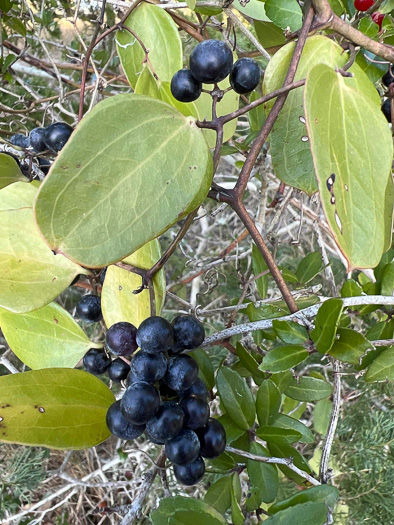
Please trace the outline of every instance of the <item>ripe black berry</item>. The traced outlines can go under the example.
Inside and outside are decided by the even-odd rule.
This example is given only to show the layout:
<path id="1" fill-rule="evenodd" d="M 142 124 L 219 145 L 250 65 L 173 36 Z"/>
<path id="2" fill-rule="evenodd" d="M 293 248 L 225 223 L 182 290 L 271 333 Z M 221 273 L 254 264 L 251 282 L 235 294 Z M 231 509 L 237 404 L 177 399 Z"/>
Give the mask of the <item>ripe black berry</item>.
<path id="1" fill-rule="evenodd" d="M 146 425 L 147 432 L 151 440 L 155 441 L 153 442 L 162 444 L 178 435 L 182 429 L 184 418 L 183 411 L 177 403 L 171 402 L 166 402 L 161 405 L 154 417 Z"/>
<path id="2" fill-rule="evenodd" d="M 182 399 L 180 406 L 184 413 L 184 428 L 190 429 L 194 430 L 205 426 L 208 421 L 210 413 L 209 407 L 207 402 L 200 397 L 196 396 L 191 396 Z"/>
<path id="3" fill-rule="evenodd" d="M 205 471 L 205 463 L 201 456 L 199 456 L 193 462 L 186 465 L 174 465 L 173 467 L 175 476 L 178 482 L 184 485 L 189 486 L 197 484 L 203 478 Z"/>
<path id="4" fill-rule="evenodd" d="M 134 383 L 139 381 L 132 371 L 130 369 L 130 371 L 127 377 L 126 384 L 128 386 L 129 386 Z"/>
<path id="5" fill-rule="evenodd" d="M 160 404 L 160 397 L 156 389 L 151 384 L 144 382 L 136 382 L 127 388 L 121 402 L 121 409 L 124 416 L 128 422 L 137 425 L 141 425 L 146 423 L 154 416 L 158 409 Z"/>
<path id="6" fill-rule="evenodd" d="M 50 125 L 45 129 L 45 133 L 44 138 L 47 149 L 58 152 L 62 149 L 67 142 L 70 136 L 74 129 L 66 123 L 62 122 L 57 122 Z"/>
<path id="7" fill-rule="evenodd" d="M 167 372 L 164 378 L 165 383 L 173 390 L 180 392 L 187 390 L 196 380 L 198 376 L 198 364 L 191 356 L 182 354 L 181 355 L 170 358 L 168 365 Z"/>
<path id="8" fill-rule="evenodd" d="M 190 56 L 190 70 L 193 75 L 199 82 L 211 84 L 219 82 L 227 77 L 230 73 L 233 62 L 233 55 L 229 46 L 222 41 L 213 40 L 206 40 L 200 43 L 195 47 Z"/>
<path id="9" fill-rule="evenodd" d="M 109 408 L 106 415 L 106 423 L 108 428 L 112 434 L 121 439 L 128 440 L 135 439 L 143 433 L 145 429 L 145 425 L 134 425 L 128 422 L 124 417 L 121 411 L 120 406 L 120 401 L 115 401 Z"/>
<path id="10" fill-rule="evenodd" d="M 194 461 L 198 456 L 200 452 L 200 443 L 197 434 L 192 430 L 182 430 L 177 436 L 166 442 L 165 447 L 165 452 L 169 461 L 170 461 L 177 465 L 185 465 Z"/>
<path id="11" fill-rule="evenodd" d="M 381 109 L 388 122 L 391 123 L 391 99 L 386 99 L 388 100 L 385 100 L 381 107 Z"/>
<path id="12" fill-rule="evenodd" d="M 394 83 L 394 76 L 391 69 L 391 67 L 390 65 L 388 70 L 382 78 L 382 83 L 387 87 L 391 86 L 390 85 L 390 84 Z"/>
<path id="13" fill-rule="evenodd" d="M 154 383 L 164 377 L 167 369 L 167 359 L 163 353 L 151 354 L 141 350 L 136 354 L 133 357 L 131 361 L 131 369 L 134 377 L 139 381 L 145 381 L 150 383 Z"/>
<path id="14" fill-rule="evenodd" d="M 27 148 L 30 146 L 30 142 L 29 137 L 24 136 L 26 135 L 20 134 L 19 133 L 12 136 L 11 136 L 9 140 L 12 145 L 22 148 Z"/>
<path id="15" fill-rule="evenodd" d="M 104 351 L 97 349 L 90 349 L 83 358 L 83 363 L 87 371 L 95 375 L 100 375 L 105 373 L 111 363 L 111 359 Z"/>
<path id="16" fill-rule="evenodd" d="M 111 380 L 115 382 L 119 382 L 126 379 L 130 371 L 130 367 L 122 358 L 117 358 L 112 361 L 107 371 L 108 376 Z"/>
<path id="17" fill-rule="evenodd" d="M 100 297 L 93 295 L 85 295 L 76 306 L 76 312 L 78 317 L 83 321 L 87 323 L 92 323 L 100 321 L 102 319 L 101 302 Z"/>
<path id="18" fill-rule="evenodd" d="M 207 387 L 203 380 L 199 378 L 197 378 L 197 380 L 193 383 L 189 389 L 184 392 L 183 391 L 183 396 L 188 397 L 192 395 L 198 396 L 205 400 L 209 400 L 210 399 L 210 395 Z"/>
<path id="19" fill-rule="evenodd" d="M 126 356 L 132 354 L 138 347 L 136 340 L 136 336 L 137 330 L 135 326 L 127 322 L 119 322 L 110 327 L 106 334 L 106 344 L 109 351 L 118 356 Z"/>
<path id="20" fill-rule="evenodd" d="M 143 350 L 149 353 L 153 353 L 165 351 L 170 347 L 173 342 L 173 332 L 171 324 L 164 318 L 157 316 L 153 316 L 144 320 L 139 327 L 137 333 L 137 345 Z"/>
<path id="21" fill-rule="evenodd" d="M 261 72 L 259 64 L 255 60 L 248 58 L 241 58 L 235 62 L 230 75 L 230 83 L 236 93 L 241 94 L 245 94 L 254 90 L 260 82 Z"/>
<path id="22" fill-rule="evenodd" d="M 206 458 L 214 458 L 220 455 L 224 451 L 226 444 L 226 435 L 225 430 L 222 424 L 216 419 L 210 418 L 206 426 L 202 428 L 197 430 L 197 433 L 200 441 L 201 447 L 201 455 Z"/>
<path id="23" fill-rule="evenodd" d="M 185 349 L 194 349 L 199 347 L 203 343 L 205 336 L 205 332 L 204 327 L 198 319 L 191 315 L 179 315 L 174 319 L 172 324 L 174 335 L 174 341 L 178 347 L 182 347 Z"/>
<path id="24" fill-rule="evenodd" d="M 195 101 L 200 96 L 202 89 L 202 83 L 195 79 L 191 73 L 189 69 L 183 69 L 176 72 L 171 81 L 171 92 L 175 99 L 181 102 L 185 103 Z"/>
<path id="25" fill-rule="evenodd" d="M 38 160 L 39 165 L 40 169 L 45 175 L 48 174 L 49 170 L 51 166 L 51 162 L 47 159 L 43 157 L 39 157 Z"/>
<path id="26" fill-rule="evenodd" d="M 44 141 L 45 129 L 41 127 L 37 127 L 30 131 L 29 135 L 30 145 L 36 153 L 39 153 L 44 151 L 48 149 L 47 148 L 46 145 Z"/>

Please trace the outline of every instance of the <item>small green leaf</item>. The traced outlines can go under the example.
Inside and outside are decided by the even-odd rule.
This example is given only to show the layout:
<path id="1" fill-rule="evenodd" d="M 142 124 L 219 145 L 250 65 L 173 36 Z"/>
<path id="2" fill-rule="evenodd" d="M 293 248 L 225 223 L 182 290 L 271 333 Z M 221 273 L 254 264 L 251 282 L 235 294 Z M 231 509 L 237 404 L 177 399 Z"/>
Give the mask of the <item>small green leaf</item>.
<path id="1" fill-rule="evenodd" d="M 194 10 L 196 6 L 196 0 L 186 0 L 187 6 L 190 8 L 188 9 Z"/>
<path id="2" fill-rule="evenodd" d="M 269 21 L 271 20 L 268 17 L 265 12 L 265 5 L 263 1 L 257 0 L 252 0 L 248 1 L 245 5 L 242 5 L 239 0 L 235 0 L 232 5 L 239 11 L 244 15 L 254 20 Z"/>
<path id="3" fill-rule="evenodd" d="M 297 380 L 294 378 L 284 393 L 289 397 L 301 401 L 317 401 L 330 396 L 332 392 L 332 386 L 325 381 L 311 377 L 302 377 Z"/>
<path id="4" fill-rule="evenodd" d="M 253 272 L 255 277 L 260 274 L 266 271 L 268 267 L 261 254 L 254 243 L 252 246 L 252 260 Z M 267 294 L 268 284 L 268 274 L 260 277 L 255 280 L 256 286 L 261 298 L 261 299 L 265 299 Z"/>
<path id="5" fill-rule="evenodd" d="M 305 327 L 295 322 L 291 321 L 286 321 L 274 320 L 272 324 L 274 330 L 277 335 L 280 339 L 286 343 L 291 344 L 303 344 L 309 340 L 309 336 L 307 331 Z"/>
<path id="6" fill-rule="evenodd" d="M 339 493 L 337 488 L 330 485 L 320 485 L 303 490 L 288 498 L 279 502 L 273 504 L 269 509 L 269 514 L 275 514 L 290 507 L 309 502 L 322 502 L 333 509 L 339 496 Z"/>
<path id="7" fill-rule="evenodd" d="M 307 473 L 311 473 L 311 470 L 306 460 L 295 448 L 288 444 L 284 443 L 276 442 L 269 442 L 267 444 L 270 454 L 275 457 L 288 458 L 293 458 L 293 463 L 300 469 Z M 296 473 L 284 465 L 278 465 L 279 469 L 290 479 L 294 481 L 299 484 L 304 482 L 304 478 L 300 475 Z"/>
<path id="8" fill-rule="evenodd" d="M 313 413 L 313 422 L 314 430 L 320 434 L 324 436 L 327 432 L 331 416 L 332 410 L 332 401 L 328 399 L 322 399 L 316 403 Z"/>
<path id="9" fill-rule="evenodd" d="M 269 351 L 264 358 L 260 366 L 261 370 L 273 372 L 279 372 L 287 370 L 294 367 L 299 364 L 308 357 L 309 353 L 304 347 L 296 345 L 288 345 L 274 348 L 275 349 Z"/>
<path id="10" fill-rule="evenodd" d="M 240 362 L 247 370 L 252 376 L 253 379 L 257 385 L 261 384 L 266 375 L 259 370 L 259 365 L 252 355 L 240 344 L 242 343 L 237 342 L 236 347 L 236 353 L 240 360 Z"/>
<path id="11" fill-rule="evenodd" d="M 260 502 L 270 503 L 276 499 L 278 488 L 278 471 L 275 465 L 261 462 L 249 459 L 247 461 L 247 468 L 251 485 L 259 489 Z M 270 455 L 267 449 L 260 444 L 253 441 L 250 445 L 250 453 L 257 456 L 269 457 Z"/>
<path id="12" fill-rule="evenodd" d="M 221 367 L 217 375 L 217 386 L 220 399 L 227 413 L 239 427 L 247 430 L 253 425 L 256 416 L 255 403 L 252 394 L 245 381 L 235 372 L 228 368 Z"/>
<path id="13" fill-rule="evenodd" d="M 357 282 L 352 279 L 347 279 L 344 283 L 341 290 L 341 297 L 352 297 L 361 296 L 363 292 L 363 291 L 361 287 Z"/>
<path id="14" fill-rule="evenodd" d="M 231 507 L 232 521 L 234 525 L 244 525 L 245 519 L 240 507 L 240 502 L 242 494 L 239 476 L 238 473 L 233 473 L 231 476 L 232 483 L 231 486 Z"/>
<path id="15" fill-rule="evenodd" d="M 279 411 L 281 403 L 281 393 L 273 381 L 267 378 L 260 386 L 257 393 L 256 402 L 256 408 L 258 420 L 261 425 L 269 425 L 276 417 Z"/>
<path id="16" fill-rule="evenodd" d="M 206 525 L 228 525 L 223 516 L 212 507 L 206 503 L 197 499 L 180 496 L 165 498 L 160 501 L 159 507 L 150 514 L 153 525 L 191 525 L 199 523 Z"/>
<path id="17" fill-rule="evenodd" d="M 303 436 L 298 440 L 303 443 L 314 443 L 314 437 L 312 433 L 309 428 L 299 421 L 285 414 L 278 414 L 278 415 L 271 424 L 276 427 L 287 429 L 291 429 L 295 430 Z"/>
<path id="18" fill-rule="evenodd" d="M 109 437 L 110 433 L 106 425 L 106 412 L 115 399 L 113 394 L 101 380 L 84 371 L 72 369 L 53 368 L 0 376 L 0 397 L 2 405 L 0 409 L 0 441 L 33 446 L 41 446 L 57 449 L 83 449 L 98 445 Z"/>
<path id="19" fill-rule="evenodd" d="M 393 296 L 394 286 L 394 260 L 392 262 L 383 267 L 381 277 L 381 295 Z"/>
<path id="20" fill-rule="evenodd" d="M 283 30 L 290 28 L 291 31 L 297 31 L 302 26 L 302 11 L 297 1 L 298 0 L 266 0 L 265 5 L 266 14 L 273 22 Z"/>
<path id="21" fill-rule="evenodd" d="M 264 522 L 267 525 L 324 525 L 327 521 L 328 510 L 325 503 L 317 501 L 309 501 L 309 502 L 296 505 L 285 509 L 279 512 Z"/>
<path id="22" fill-rule="evenodd" d="M 0 189 L 18 181 L 26 182 L 27 184 L 28 179 L 23 175 L 17 163 L 13 157 L 4 153 L 0 153 Z"/>
<path id="23" fill-rule="evenodd" d="M 296 273 L 300 284 L 305 284 L 316 276 L 321 270 L 323 266 L 322 262 L 321 253 L 317 251 L 309 254 L 301 260 L 297 268 Z"/>
<path id="24" fill-rule="evenodd" d="M 345 328 L 338 328 L 337 332 L 340 338 L 334 342 L 329 352 L 333 357 L 341 361 L 353 364 L 360 364 L 362 358 L 365 353 L 374 348 L 372 344 L 359 332 Z"/>
<path id="25" fill-rule="evenodd" d="M 215 471 L 218 471 L 223 473 L 227 473 L 236 467 L 236 462 L 233 457 L 234 456 L 224 451 L 219 457 L 209 460 L 210 467 L 211 465 Z"/>
<path id="26" fill-rule="evenodd" d="M 199 368 L 199 377 L 204 381 L 210 391 L 214 386 L 214 371 L 212 363 L 208 355 L 205 351 L 201 349 L 197 349 L 189 354 L 197 361 Z"/>
<path id="27" fill-rule="evenodd" d="M 229 444 L 241 437 L 244 434 L 245 430 L 239 427 L 227 414 L 224 414 L 218 418 L 224 427 L 226 432 L 226 442 Z"/>
<path id="28" fill-rule="evenodd" d="M 33 369 L 61 367 L 68 367 L 73 368 L 90 348 L 103 346 L 91 342 L 87 336 L 69 313 L 56 303 L 52 303 L 44 307 L 25 314 L 16 314 L 0 308 L 0 326 L 10 348 L 24 364 Z"/>
<path id="29" fill-rule="evenodd" d="M 366 374 L 365 379 L 368 382 L 394 380 L 394 346 L 390 346 L 390 347 L 386 349 L 373 361 Z"/>
<path id="30" fill-rule="evenodd" d="M 247 115 L 249 120 L 250 126 L 252 132 L 259 132 L 265 121 L 265 117 L 264 106 L 263 104 L 249 111 Z M 249 102 L 252 102 L 256 100 L 261 97 L 261 94 L 254 90 L 249 97 Z M 261 5 L 264 5 L 262 1 L 256 0 L 256 4 L 257 3 Z"/>
<path id="31" fill-rule="evenodd" d="M 224 514 L 231 506 L 231 498 L 232 476 L 224 476 L 220 478 L 214 483 L 210 486 L 206 493 L 204 497 L 204 502 L 216 509 L 219 513 Z"/>
<path id="32" fill-rule="evenodd" d="M 275 441 L 273 442 L 293 443 L 300 440 L 302 434 L 296 430 L 285 428 L 266 426 L 262 426 L 258 428 L 256 433 L 258 437 L 268 442 Z"/>
<path id="33" fill-rule="evenodd" d="M 313 340 L 318 351 L 322 354 L 329 352 L 334 342 L 341 315 L 343 310 L 343 302 L 339 299 L 329 299 L 323 303 L 319 310 L 315 319 L 315 327 L 310 334 L 312 340 Z"/>

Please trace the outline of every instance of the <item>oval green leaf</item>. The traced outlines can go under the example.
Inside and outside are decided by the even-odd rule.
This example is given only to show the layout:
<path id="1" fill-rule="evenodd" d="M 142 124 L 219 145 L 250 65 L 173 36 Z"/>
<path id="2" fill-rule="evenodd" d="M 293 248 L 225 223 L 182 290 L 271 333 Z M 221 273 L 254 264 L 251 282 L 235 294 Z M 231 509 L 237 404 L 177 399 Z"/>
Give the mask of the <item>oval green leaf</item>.
<path id="1" fill-rule="evenodd" d="M 291 398 L 300 401 L 317 401 L 329 397 L 332 392 L 332 387 L 330 384 L 323 380 L 312 377 L 302 377 L 297 380 L 294 377 L 284 393 Z"/>
<path id="2" fill-rule="evenodd" d="M 259 489 L 260 502 L 270 503 L 276 499 L 278 488 L 278 471 L 276 465 L 260 462 L 248 458 L 247 463 L 248 472 L 251 485 Z M 258 456 L 269 457 L 271 453 L 260 444 L 253 441 L 250 445 L 250 453 Z"/>
<path id="3" fill-rule="evenodd" d="M 275 427 L 287 429 L 292 429 L 297 431 L 303 436 L 299 438 L 299 442 L 306 443 L 314 443 L 314 437 L 310 429 L 298 420 L 291 417 L 285 414 L 278 414 L 278 415 L 271 424 Z"/>
<path id="4" fill-rule="evenodd" d="M 275 383 L 272 380 L 268 379 L 263 381 L 258 390 L 256 398 L 256 408 L 258 420 L 261 425 L 269 425 L 275 418 L 279 411 L 281 403 L 281 393 Z"/>
<path id="5" fill-rule="evenodd" d="M 160 501 L 159 507 L 150 514 L 153 525 L 186 525 L 198 523 L 206 525 L 228 525 L 223 516 L 215 509 L 206 503 L 197 499 L 180 496 L 165 498 Z"/>
<path id="6" fill-rule="evenodd" d="M 39 186 L 40 185 L 38 181 L 32 181 L 31 183 L 27 184 L 23 182 L 17 182 L 0 190 L 0 211 L 15 209 L 26 207 L 33 207 L 35 197 L 36 197 Z"/>
<path id="7" fill-rule="evenodd" d="M 101 267 L 120 260 L 135 251 L 167 229 L 201 204 L 210 187 L 212 172 L 212 157 L 202 134 L 192 118 L 183 116 L 175 109 L 161 101 L 139 95 L 127 94 L 109 98 L 96 105 L 82 121 L 52 166 L 50 174 L 41 186 L 35 204 L 35 211 L 37 223 L 44 237 L 53 250 L 88 267 Z"/>
<path id="8" fill-rule="evenodd" d="M 252 427 L 256 417 L 255 404 L 252 394 L 244 379 L 240 377 L 238 373 L 228 368 L 221 367 L 217 375 L 217 386 L 220 399 L 229 417 L 241 428 L 247 430 Z"/>
<path id="9" fill-rule="evenodd" d="M 378 356 L 372 363 L 367 372 L 365 378 L 366 382 L 383 381 L 394 381 L 394 346 L 391 346 L 378 355 Z"/>
<path id="10" fill-rule="evenodd" d="M 339 339 L 335 340 L 329 352 L 329 354 L 340 361 L 358 365 L 360 364 L 363 356 L 370 350 L 374 349 L 373 345 L 360 333 L 354 330 L 345 328 L 338 328 L 337 333 L 339 335 Z"/>
<path id="11" fill-rule="evenodd" d="M 303 346 L 295 345 L 287 345 L 285 346 L 277 347 L 267 353 L 260 366 L 261 370 L 269 371 L 274 373 L 284 371 L 294 367 L 299 364 L 308 357 L 309 353 Z"/>
<path id="12" fill-rule="evenodd" d="M 333 508 L 338 499 L 339 493 L 337 488 L 330 485 L 319 485 L 321 486 L 316 486 L 303 490 L 296 494 L 277 503 L 274 503 L 269 509 L 269 514 L 276 514 L 276 513 L 299 504 L 310 502 L 323 502 L 329 507 Z"/>
<path id="13" fill-rule="evenodd" d="M 42 446 L 55 449 L 83 449 L 97 445 L 111 436 L 105 421 L 107 409 L 115 400 L 114 395 L 102 381 L 87 372 L 73 369 L 54 368 L 0 376 L 0 441 L 32 446 Z"/>
<path id="14" fill-rule="evenodd" d="M 291 344 L 303 344 L 308 341 L 309 338 L 308 333 L 305 327 L 295 322 L 291 321 L 286 321 L 274 320 L 272 324 L 274 330 L 277 335 L 280 339 L 286 343 Z"/>
<path id="15" fill-rule="evenodd" d="M 323 354 L 327 353 L 331 348 L 335 340 L 336 335 L 340 319 L 343 309 L 343 301 L 339 299 L 329 299 L 323 303 L 319 310 L 315 319 L 315 327 L 311 332 L 311 338 L 315 344 L 317 350 Z"/>
<path id="16" fill-rule="evenodd" d="M 289 443 L 293 443 L 300 440 L 302 434 L 296 430 L 270 426 L 262 426 L 258 428 L 256 433 L 258 437 L 268 442 L 272 441 L 276 442 Z"/>
<path id="17" fill-rule="evenodd" d="M 267 444 L 270 454 L 275 457 L 288 458 L 293 458 L 293 463 L 300 469 L 307 473 L 311 473 L 311 470 L 306 460 L 300 453 L 300 452 L 289 444 L 285 443 L 275 442 L 269 442 Z M 298 474 L 293 471 L 288 467 L 284 465 L 278 465 L 278 468 L 290 479 L 294 481 L 299 484 L 304 482 L 305 478 Z"/>
<path id="18" fill-rule="evenodd" d="M 304 503 L 290 507 L 277 513 L 266 521 L 266 525 L 290 525 L 288 524 L 297 525 L 323 525 L 327 523 L 328 510 L 324 502 L 314 501 L 309 501 L 311 502 Z"/>
<path id="19" fill-rule="evenodd" d="M 1 189 L 15 182 L 20 181 L 27 183 L 28 179 L 23 175 L 17 163 L 13 157 L 4 153 L 0 153 L 0 189 Z"/>
<path id="20" fill-rule="evenodd" d="M 232 476 L 223 476 L 211 485 L 207 491 L 204 497 L 204 502 L 210 505 L 223 515 L 231 506 L 231 500 Z"/>
<path id="21" fill-rule="evenodd" d="M 267 15 L 274 24 L 278 26 L 283 30 L 290 28 L 291 31 L 297 31 L 302 26 L 302 11 L 297 1 L 298 0 L 266 0 L 265 5 L 265 10 Z"/>

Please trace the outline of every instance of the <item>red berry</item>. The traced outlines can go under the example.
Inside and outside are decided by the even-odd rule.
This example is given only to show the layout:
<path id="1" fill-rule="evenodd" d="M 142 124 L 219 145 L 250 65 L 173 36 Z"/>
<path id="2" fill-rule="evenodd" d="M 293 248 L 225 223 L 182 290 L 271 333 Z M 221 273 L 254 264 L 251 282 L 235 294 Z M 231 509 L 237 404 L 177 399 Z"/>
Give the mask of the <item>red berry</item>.
<path id="1" fill-rule="evenodd" d="M 382 25 L 384 18 L 385 15 L 377 12 L 376 12 L 372 14 L 372 19 L 379 27 L 380 32 L 382 29 Z"/>
<path id="2" fill-rule="evenodd" d="M 354 7 L 359 11 L 364 12 L 366 11 L 374 5 L 375 1 L 373 0 L 355 0 L 354 3 Z"/>

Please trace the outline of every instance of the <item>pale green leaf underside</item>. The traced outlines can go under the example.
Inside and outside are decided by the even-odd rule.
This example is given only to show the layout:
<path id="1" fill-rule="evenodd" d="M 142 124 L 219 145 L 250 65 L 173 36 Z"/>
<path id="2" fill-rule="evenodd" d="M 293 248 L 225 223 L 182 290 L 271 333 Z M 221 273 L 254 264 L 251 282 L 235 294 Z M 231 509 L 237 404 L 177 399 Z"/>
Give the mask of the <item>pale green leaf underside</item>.
<path id="1" fill-rule="evenodd" d="M 371 268 L 377 265 L 391 238 L 391 230 L 393 206 L 393 191 L 391 168 L 393 154 L 391 133 L 384 117 L 378 106 L 360 91 L 356 91 L 348 81 L 329 67 L 321 64 L 314 67 L 308 75 L 304 93 L 305 99 L 305 109 L 311 149 L 325 215 L 338 245 L 348 262 L 348 271 L 357 268 Z"/>
<path id="2" fill-rule="evenodd" d="M 36 370 L 18 374 L 12 374 L 0 377 L 0 397 L 1 401 L 0 414 L 0 441 L 11 443 L 60 449 L 80 449 L 92 447 L 102 442 L 110 436 L 105 420 L 107 410 L 115 400 L 113 394 L 101 380 L 86 372 L 74 369 L 55 368 L 51 369 Z"/>
<path id="3" fill-rule="evenodd" d="M 39 186 L 39 181 L 32 181 L 31 183 L 27 184 L 23 182 L 17 182 L 0 190 L 0 211 L 15 209 L 26 207 L 33 207 L 35 197 L 36 197 Z"/>
<path id="4" fill-rule="evenodd" d="M 22 173 L 15 159 L 8 155 L 4 153 L 0 153 L 0 189 L 1 189 L 15 182 L 19 181 L 28 182 L 28 180 Z"/>
<path id="5" fill-rule="evenodd" d="M 51 168 L 51 172 L 41 187 L 35 203 L 36 221 L 43 235 L 52 249 L 88 267 L 101 267 L 122 259 L 156 237 L 199 205 L 205 197 L 210 187 L 212 171 L 212 157 L 200 129 L 196 127 L 194 120 L 183 116 L 175 109 L 161 101 L 135 94 L 126 94 L 106 99 L 97 105 L 81 122 Z"/>
<path id="6" fill-rule="evenodd" d="M 52 303 L 42 308 L 25 314 L 16 314 L 0 308 L 0 326 L 6 340 L 11 349 L 23 363 L 32 369 L 63 367 L 73 368 L 82 358 L 89 348 L 99 346 L 91 342 L 87 336 L 69 313 L 56 303 Z"/>

